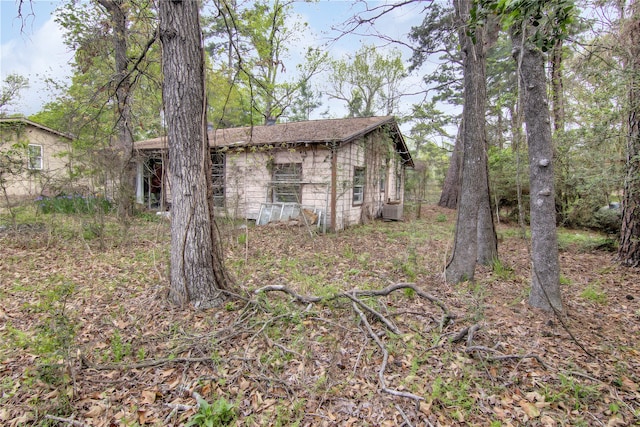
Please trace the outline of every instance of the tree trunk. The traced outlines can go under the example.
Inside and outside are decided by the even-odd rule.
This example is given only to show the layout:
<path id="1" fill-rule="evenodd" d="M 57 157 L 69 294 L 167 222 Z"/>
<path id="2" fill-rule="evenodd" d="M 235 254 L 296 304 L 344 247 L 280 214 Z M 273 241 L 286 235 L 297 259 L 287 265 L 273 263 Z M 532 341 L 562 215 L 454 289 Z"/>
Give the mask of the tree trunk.
<path id="1" fill-rule="evenodd" d="M 210 155 L 206 125 L 205 81 L 203 51 L 197 1 L 160 1 L 159 6 L 159 23 L 163 57 L 162 66 L 164 77 L 163 95 L 168 129 L 169 168 L 172 193 L 171 220 L 170 285 L 169 299 L 182 307 L 188 303 L 197 308 L 207 308 L 219 305 L 224 299 L 223 289 L 230 287 L 230 281 L 224 268 L 220 244 L 213 219 L 213 206 Z"/>
<path id="2" fill-rule="evenodd" d="M 513 37 L 514 47 L 514 56 L 519 66 L 517 67 L 524 92 L 524 114 L 528 144 L 530 172 L 530 222 L 531 234 L 532 282 L 529 305 L 546 310 L 563 311 L 559 285 L 559 271 L 558 250 L 555 219 L 555 203 L 553 161 L 553 150 L 543 53 L 536 47 L 526 41 L 526 36 L 518 35 Z"/>
<path id="3" fill-rule="evenodd" d="M 491 205 L 490 195 L 487 152 L 484 149 L 483 154 L 484 158 L 483 163 L 485 180 L 480 183 L 484 188 L 480 193 L 480 200 L 478 208 L 478 214 L 477 231 L 478 235 L 477 262 L 484 265 L 491 265 L 498 257 L 497 238 Z"/>
<path id="4" fill-rule="evenodd" d="M 629 107 L 626 164 L 626 174 L 622 204 L 622 222 L 618 257 L 621 263 L 628 266 L 636 267 L 640 266 L 640 77 L 638 77 L 640 73 L 640 1 L 636 0 L 629 5 L 630 11 L 630 17 L 625 26 L 626 32 L 625 42 L 630 55 L 625 65 L 631 78 L 629 86 Z"/>
<path id="5" fill-rule="evenodd" d="M 134 185 L 135 172 L 131 161 L 133 156 L 133 136 L 130 125 L 131 117 L 131 80 L 129 76 L 127 49 L 127 31 L 128 19 L 126 10 L 128 6 L 121 0 L 97 0 L 106 10 L 109 15 L 113 30 L 113 42 L 115 65 L 115 77 L 113 83 L 115 87 L 117 121 L 116 126 L 117 144 L 116 165 L 118 173 L 116 187 L 116 195 L 119 217 L 125 220 L 132 214 L 134 195 L 133 189 Z"/>
<path id="6" fill-rule="evenodd" d="M 464 123 L 461 123 L 455 143 L 454 149 L 451 156 L 448 170 L 444 181 L 442 190 L 438 205 L 439 206 L 451 209 L 456 209 L 459 195 L 461 172 L 462 166 L 462 136 L 464 125 Z"/>
<path id="7" fill-rule="evenodd" d="M 462 144 L 463 152 L 460 197 L 458 204 L 456 231 L 453 253 L 445 272 L 446 280 L 451 283 L 467 280 L 473 280 L 476 262 L 491 262 L 497 254 L 497 249 L 490 203 L 486 146 L 485 118 L 486 108 L 486 57 L 484 49 L 484 28 L 477 28 L 473 38 L 465 32 L 460 32 L 463 49 L 464 95 Z M 470 15 L 470 2 L 463 0 L 453 1 L 457 14 L 464 21 L 459 24 L 466 24 Z M 487 240 L 491 235 L 494 242 Z"/>

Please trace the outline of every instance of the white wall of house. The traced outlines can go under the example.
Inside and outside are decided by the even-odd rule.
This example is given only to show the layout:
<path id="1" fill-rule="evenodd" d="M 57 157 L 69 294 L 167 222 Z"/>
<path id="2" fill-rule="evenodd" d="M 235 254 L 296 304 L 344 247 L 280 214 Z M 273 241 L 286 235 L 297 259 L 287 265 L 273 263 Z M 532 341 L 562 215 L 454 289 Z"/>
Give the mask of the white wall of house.
<path id="1" fill-rule="evenodd" d="M 225 167 L 226 172 L 225 185 L 225 207 L 218 212 L 237 218 L 257 219 L 260 212 L 261 203 L 271 202 L 270 185 L 273 179 L 272 171 L 269 165 L 278 164 L 298 163 L 302 165 L 301 190 L 301 204 L 306 207 L 313 207 L 326 212 L 329 196 L 328 189 L 331 173 L 331 159 L 329 150 L 316 146 L 295 149 L 249 150 L 238 151 L 232 150 L 226 152 Z"/>
<path id="2" fill-rule="evenodd" d="M 279 164 L 301 164 L 300 190 L 301 196 L 300 203 L 303 207 L 314 208 L 321 212 L 330 227 L 331 203 L 332 157 L 331 150 L 325 145 L 312 144 L 293 148 L 271 148 L 251 147 L 233 148 L 225 150 L 224 181 L 225 207 L 216 207 L 216 215 L 242 219 L 258 219 L 262 203 L 273 203 L 272 196 L 273 169 Z M 381 215 L 383 205 L 388 201 L 402 201 L 402 184 L 399 188 L 396 184 L 398 178 L 397 171 L 402 171 L 398 154 L 388 148 L 370 150 L 379 134 L 371 134 L 366 137 L 353 142 L 341 144 L 337 150 L 336 165 L 336 196 L 335 229 L 340 230 L 368 219 L 372 219 Z M 366 168 L 363 204 L 354 204 L 354 171 L 356 167 Z"/>

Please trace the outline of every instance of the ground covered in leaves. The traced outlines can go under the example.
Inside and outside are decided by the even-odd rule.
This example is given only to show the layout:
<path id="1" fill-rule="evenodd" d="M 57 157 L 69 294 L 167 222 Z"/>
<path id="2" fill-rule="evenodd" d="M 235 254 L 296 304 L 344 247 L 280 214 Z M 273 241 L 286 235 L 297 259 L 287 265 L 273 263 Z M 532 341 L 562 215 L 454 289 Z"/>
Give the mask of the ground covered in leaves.
<path id="1" fill-rule="evenodd" d="M 607 237 L 583 231 L 560 230 L 562 289 L 567 317 L 559 318 L 528 307 L 529 271 L 527 244 L 516 226 L 498 225 L 500 261 L 489 267 L 479 267 L 475 282 L 448 285 L 441 274 L 452 247 L 454 212 L 425 206 L 420 217 L 401 222 L 376 222 L 337 234 L 320 235 L 305 228 L 255 227 L 249 224 L 222 224 L 227 265 L 238 283 L 237 295 L 220 308 L 203 311 L 174 307 L 167 302 L 168 223 L 149 214 L 135 220 L 126 230 L 108 219 L 40 215 L 18 229 L 4 228 L 0 233 L 0 425 L 78 426 L 147 425 L 331 426 L 564 425 L 640 425 L 640 272 L 615 265 Z M 321 297 L 315 302 L 295 297 Z M 375 293 L 386 288 L 386 297 Z"/>

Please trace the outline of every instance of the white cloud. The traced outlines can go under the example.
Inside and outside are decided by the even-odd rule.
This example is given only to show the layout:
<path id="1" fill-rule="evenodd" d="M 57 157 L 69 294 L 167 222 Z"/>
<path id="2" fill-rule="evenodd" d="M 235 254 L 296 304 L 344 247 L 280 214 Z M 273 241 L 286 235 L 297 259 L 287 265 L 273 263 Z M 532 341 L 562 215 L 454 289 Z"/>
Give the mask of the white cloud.
<path id="1" fill-rule="evenodd" d="M 52 15 L 46 22 L 31 34 L 19 34 L 1 45 L 0 51 L 1 76 L 3 80 L 9 74 L 17 73 L 29 79 L 30 87 L 22 91 L 20 99 L 10 109 L 9 113 L 21 113 L 29 116 L 39 111 L 45 103 L 53 99 L 55 95 L 50 92 L 44 80 L 51 79 L 59 83 L 65 83 L 69 81 L 71 70 L 69 63 L 73 58 L 73 54 L 63 42 L 63 29 L 55 21 Z"/>

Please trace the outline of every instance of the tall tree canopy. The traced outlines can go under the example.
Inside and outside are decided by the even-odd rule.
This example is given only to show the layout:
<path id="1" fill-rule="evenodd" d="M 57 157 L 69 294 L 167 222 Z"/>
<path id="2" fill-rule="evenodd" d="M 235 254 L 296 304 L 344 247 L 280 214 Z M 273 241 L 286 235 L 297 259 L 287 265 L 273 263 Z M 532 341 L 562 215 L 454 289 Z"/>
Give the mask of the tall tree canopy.
<path id="1" fill-rule="evenodd" d="M 398 104 L 403 93 L 402 83 L 406 73 L 399 50 L 393 50 L 386 54 L 382 53 L 372 45 L 364 45 L 353 57 L 345 59 L 338 59 L 331 62 L 331 72 L 328 77 L 329 85 L 327 92 L 329 97 L 342 101 L 347 105 L 349 117 L 364 117 L 373 116 L 378 114 L 389 115 L 398 113 Z"/>

